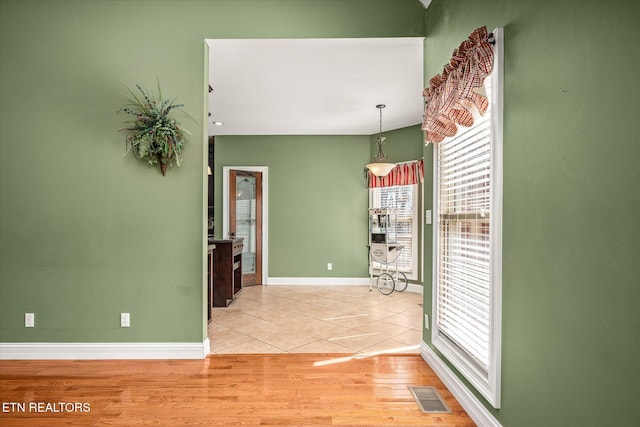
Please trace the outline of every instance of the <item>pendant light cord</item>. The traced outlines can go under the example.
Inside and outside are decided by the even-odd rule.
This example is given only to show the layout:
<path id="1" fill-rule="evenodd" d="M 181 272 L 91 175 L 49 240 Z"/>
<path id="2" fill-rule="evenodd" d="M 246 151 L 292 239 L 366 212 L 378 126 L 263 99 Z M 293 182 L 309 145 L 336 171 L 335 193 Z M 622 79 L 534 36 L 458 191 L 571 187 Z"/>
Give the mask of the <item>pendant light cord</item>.
<path id="1" fill-rule="evenodd" d="M 379 135 L 377 139 L 378 151 L 374 159 L 379 162 L 385 161 L 386 157 L 382 150 L 382 143 L 386 138 L 382 136 L 382 109 L 386 107 L 385 104 L 379 104 L 375 106 L 378 108 L 380 113 L 379 116 Z"/>

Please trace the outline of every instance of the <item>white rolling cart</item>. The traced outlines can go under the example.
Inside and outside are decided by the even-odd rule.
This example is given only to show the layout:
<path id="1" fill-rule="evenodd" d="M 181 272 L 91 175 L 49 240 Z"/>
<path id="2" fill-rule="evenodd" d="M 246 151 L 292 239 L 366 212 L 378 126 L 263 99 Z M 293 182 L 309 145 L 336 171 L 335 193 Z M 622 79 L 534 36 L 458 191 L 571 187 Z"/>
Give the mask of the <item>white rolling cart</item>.
<path id="1" fill-rule="evenodd" d="M 395 290 L 400 292 L 406 290 L 408 282 L 405 274 L 399 271 L 397 260 L 404 246 L 397 242 L 397 233 L 396 229 L 397 221 L 397 213 L 395 209 L 387 208 L 371 208 L 369 211 L 369 256 L 370 290 L 372 290 L 374 279 L 378 289 L 381 293 L 386 295 L 390 294 Z"/>

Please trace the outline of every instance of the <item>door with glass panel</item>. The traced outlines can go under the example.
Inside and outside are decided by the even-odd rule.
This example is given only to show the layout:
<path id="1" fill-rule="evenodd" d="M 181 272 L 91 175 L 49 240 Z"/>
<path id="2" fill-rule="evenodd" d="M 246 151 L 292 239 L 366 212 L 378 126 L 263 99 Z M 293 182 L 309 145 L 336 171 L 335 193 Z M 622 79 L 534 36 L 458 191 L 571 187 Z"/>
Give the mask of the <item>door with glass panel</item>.
<path id="1" fill-rule="evenodd" d="M 244 245 L 242 255 L 242 286 L 260 285 L 262 277 L 261 267 L 262 261 L 262 173 L 237 170 L 230 170 L 229 178 L 229 232 L 239 238 L 243 238 Z"/>

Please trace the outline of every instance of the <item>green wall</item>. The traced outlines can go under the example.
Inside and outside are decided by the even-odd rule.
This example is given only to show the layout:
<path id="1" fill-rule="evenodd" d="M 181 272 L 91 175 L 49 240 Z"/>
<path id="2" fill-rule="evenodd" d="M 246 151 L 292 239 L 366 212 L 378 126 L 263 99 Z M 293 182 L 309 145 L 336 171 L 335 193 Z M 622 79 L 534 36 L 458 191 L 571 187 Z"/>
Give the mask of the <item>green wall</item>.
<path id="1" fill-rule="evenodd" d="M 221 236 L 222 228 L 222 181 L 222 166 L 268 166 L 268 248 L 269 260 L 268 271 L 270 277 L 367 277 L 367 210 L 368 196 L 363 170 L 369 156 L 369 136 L 221 136 L 215 139 L 215 175 L 216 187 L 215 203 L 216 235 Z M 326 266 L 328 262 L 333 263 L 333 271 L 327 271 Z"/>
<path id="2" fill-rule="evenodd" d="M 351 277 L 360 278 L 368 276 L 367 243 L 367 216 L 368 196 L 363 166 L 368 163 L 375 148 L 375 136 L 308 136 L 217 136 L 215 142 L 215 236 L 222 237 L 222 167 L 227 166 L 268 166 L 268 228 L 269 236 L 268 247 L 269 259 L 268 272 L 270 277 Z M 422 133 L 418 125 L 384 133 L 387 139 L 384 149 L 392 161 L 414 160 L 422 156 Z M 329 261 L 333 264 L 333 271 L 327 271 L 326 266 Z"/>
<path id="3" fill-rule="evenodd" d="M 635 426 L 640 418 L 640 374 L 637 361 L 640 350 L 639 222 L 640 214 L 640 151 L 637 118 L 640 90 L 637 82 L 640 3 L 633 1 L 576 1 L 434 0 L 427 12 L 425 49 L 426 81 L 441 70 L 455 48 L 476 26 L 505 27 L 504 142 L 502 409 L 493 412 L 504 426 Z M 431 285 L 425 284 L 425 307 L 431 311 Z M 430 268 L 431 248 L 426 244 L 425 263 Z M 426 201 L 432 200 L 431 184 L 427 184 Z M 425 148 L 425 158 L 432 155 L 432 147 Z"/>
<path id="4" fill-rule="evenodd" d="M 130 0 L 126 1 L 22 0 L 0 0 L 0 342 L 202 342 L 206 335 L 204 279 L 205 216 L 205 127 L 206 117 L 205 38 L 368 37 L 423 36 L 423 9 L 415 0 Z M 165 176 L 124 154 L 123 117 L 114 113 L 125 101 L 126 87 L 139 82 L 152 89 L 159 78 L 165 95 L 176 96 L 198 123 L 182 120 L 192 133 L 182 168 L 171 168 Z M 355 186 L 368 149 L 350 148 L 352 158 L 359 157 L 350 186 Z M 362 268 L 336 265 L 335 274 L 360 275 Z M 131 328 L 119 328 L 119 312 L 131 312 Z M 36 313 L 36 328 L 24 329 L 24 312 Z M 345 219 L 356 221 L 341 227 L 358 227 L 362 220 L 343 207 Z M 325 261 L 312 253 L 319 266 L 307 264 L 305 272 L 326 268 Z M 285 274 L 284 266 L 276 258 L 272 267 L 274 274 Z M 271 236 L 287 232 L 284 226 L 271 228 Z M 308 182 L 319 182 L 322 177 L 306 175 Z M 330 190 L 324 187 L 318 196 L 326 196 Z M 277 184 L 278 172 L 274 166 L 273 176 Z"/>
<path id="5" fill-rule="evenodd" d="M 422 7 L 416 0 L 306 0 L 58 1 L 0 0 L 0 342 L 199 342 L 204 339 L 205 133 L 204 38 L 299 37 L 380 37 L 425 35 L 425 80 L 439 71 L 455 47 L 477 26 L 505 26 L 505 125 L 502 409 L 493 411 L 504 426 L 548 426 L 633 425 L 639 418 L 640 381 L 636 360 L 640 349 L 639 224 L 639 135 L 635 121 L 640 89 L 634 77 L 640 67 L 635 43 L 640 37 L 635 19 L 640 13 L 636 1 L 433 0 L 425 21 Z M 140 82 L 152 88 L 159 77 L 165 94 L 178 97 L 199 124 L 183 121 L 193 133 L 181 169 L 171 168 L 166 177 L 123 154 L 122 118 L 114 112 L 124 101 L 125 86 Z M 281 152 L 250 158 L 246 151 L 241 159 L 270 167 L 270 207 L 286 203 L 288 189 L 313 206 L 348 199 L 330 185 L 333 179 L 304 168 L 294 180 L 282 173 L 289 165 Z M 264 142 L 285 145 L 295 159 L 313 160 L 318 142 L 332 146 L 333 161 L 343 163 L 335 148 L 355 163 L 342 177 L 350 189 L 364 184 L 360 169 L 368 154 L 369 137 L 268 137 Z M 273 254 L 287 250 L 289 224 L 270 222 L 270 275 L 326 275 L 327 242 L 290 270 Z M 352 214 L 367 198 L 356 196 L 332 215 L 334 237 L 364 224 L 365 219 Z M 430 171 L 432 149 L 425 149 L 425 202 L 432 200 Z M 364 265 L 341 266 L 334 261 L 336 277 L 360 276 Z M 425 228 L 425 275 L 431 277 L 431 227 Z M 132 328 L 120 329 L 117 322 L 121 311 L 132 312 Z M 224 153 L 226 141 L 221 137 L 220 156 L 235 164 L 241 152 Z M 23 328 L 23 313 L 36 312 L 36 329 Z M 234 137 L 226 140 L 251 146 L 255 138 Z M 431 298 L 428 280 L 424 308 L 430 314 Z M 355 243 L 341 255 L 355 260 Z M 304 180 L 318 192 L 304 195 Z M 300 230 L 305 220 L 297 218 L 290 228 Z M 354 220 L 338 229 L 337 219 Z"/>

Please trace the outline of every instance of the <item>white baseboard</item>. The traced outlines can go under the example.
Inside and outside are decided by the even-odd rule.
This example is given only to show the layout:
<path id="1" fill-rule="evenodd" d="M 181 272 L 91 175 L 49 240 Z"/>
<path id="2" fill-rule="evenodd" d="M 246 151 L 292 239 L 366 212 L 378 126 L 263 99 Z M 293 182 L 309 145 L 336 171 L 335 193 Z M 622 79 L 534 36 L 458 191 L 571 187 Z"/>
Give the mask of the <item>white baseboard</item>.
<path id="1" fill-rule="evenodd" d="M 312 286 L 369 286 L 370 277 L 356 278 L 322 277 L 269 277 L 267 280 L 267 285 L 282 285 L 293 286 L 297 285 Z M 409 283 L 405 291 L 423 294 L 423 285 Z"/>
<path id="2" fill-rule="evenodd" d="M 210 343 L 208 337 L 201 343 L 61 343 L 0 343 L 0 360 L 95 360 L 118 359 L 202 359 L 210 353 Z"/>
<path id="3" fill-rule="evenodd" d="M 498 420 L 493 416 L 481 402 L 464 384 L 426 343 L 422 340 L 420 348 L 420 353 L 422 357 L 430 366 L 444 384 L 458 401 L 475 423 L 480 427 L 502 427 Z"/>
<path id="4" fill-rule="evenodd" d="M 267 277 L 267 285 L 303 285 L 308 286 L 321 285 L 330 285 L 334 286 L 341 285 L 349 286 L 356 285 L 368 285 L 369 281 L 369 277 L 361 278 L 357 278 L 349 277 L 351 278 L 329 277 Z"/>
<path id="5" fill-rule="evenodd" d="M 424 289 L 422 285 L 409 283 L 407 286 L 406 292 L 410 292 L 422 294 Z"/>

